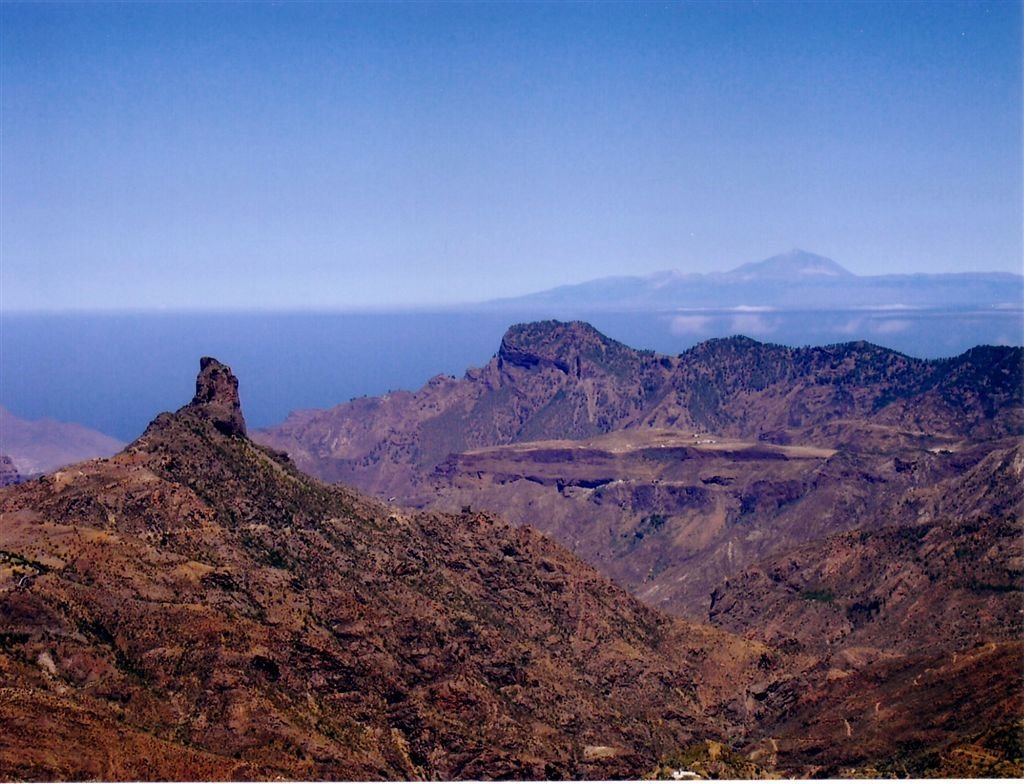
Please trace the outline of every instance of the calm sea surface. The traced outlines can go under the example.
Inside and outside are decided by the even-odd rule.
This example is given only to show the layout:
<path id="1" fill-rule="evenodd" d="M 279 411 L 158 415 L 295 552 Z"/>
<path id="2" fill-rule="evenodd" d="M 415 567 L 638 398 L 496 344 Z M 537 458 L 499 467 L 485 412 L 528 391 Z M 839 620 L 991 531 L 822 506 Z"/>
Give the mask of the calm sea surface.
<path id="1" fill-rule="evenodd" d="M 50 418 L 81 423 L 127 441 L 137 436 L 158 412 L 177 409 L 192 397 L 199 356 L 212 355 L 230 365 L 238 376 L 244 411 L 251 428 L 276 424 L 294 409 L 328 407 L 362 395 L 376 395 L 395 389 L 416 389 L 436 373 L 461 375 L 467 367 L 484 365 L 497 350 L 503 332 L 512 323 L 537 318 L 536 314 L 501 312 L 396 313 L 190 314 L 130 314 L 0 315 L 0 403 L 22 419 Z M 608 335 L 633 347 L 677 354 L 704 338 L 742 333 L 761 340 L 794 345 L 821 344 L 863 339 L 921 357 L 951 356 L 980 343 L 1022 343 L 1022 315 L 1019 309 L 999 311 L 878 311 L 818 312 L 682 311 L 671 313 L 560 314 L 585 318 Z"/>

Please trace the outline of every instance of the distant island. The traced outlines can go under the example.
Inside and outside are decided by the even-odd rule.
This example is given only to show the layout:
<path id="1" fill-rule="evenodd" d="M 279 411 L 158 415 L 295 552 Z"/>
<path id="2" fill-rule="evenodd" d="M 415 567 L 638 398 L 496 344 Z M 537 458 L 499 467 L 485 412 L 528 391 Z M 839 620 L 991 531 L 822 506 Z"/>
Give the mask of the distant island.
<path id="1" fill-rule="evenodd" d="M 1020 309 L 1024 300 L 1024 276 L 1002 272 L 979 272 L 858 276 L 831 259 L 798 248 L 762 261 L 743 264 L 727 272 L 701 274 L 667 271 L 639 276 L 613 276 L 555 288 L 523 296 L 493 300 L 487 305 L 509 309 L 567 307 L 583 310 L 691 310 L 725 308 L 771 308 L 791 310 L 874 309 L 899 310 L 972 307 Z"/>

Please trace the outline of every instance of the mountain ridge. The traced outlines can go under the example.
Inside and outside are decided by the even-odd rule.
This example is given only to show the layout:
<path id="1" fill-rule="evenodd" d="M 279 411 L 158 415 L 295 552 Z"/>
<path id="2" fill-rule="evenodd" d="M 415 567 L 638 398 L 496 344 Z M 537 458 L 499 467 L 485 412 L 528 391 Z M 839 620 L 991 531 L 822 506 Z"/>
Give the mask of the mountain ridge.
<path id="1" fill-rule="evenodd" d="M 463 378 L 437 377 L 421 389 L 295 415 L 276 429 L 254 432 L 257 440 L 290 453 L 300 469 L 417 507 L 496 509 L 506 518 L 547 532 L 649 604 L 693 620 L 706 620 L 708 598 L 722 577 L 756 561 L 831 533 L 982 513 L 1013 514 L 1021 511 L 1004 457 L 1024 432 L 1024 350 L 981 346 L 949 360 L 919 360 L 863 341 L 797 350 L 741 337 L 710 340 L 676 356 L 637 351 L 605 338 L 587 324 L 548 322 L 512 326 L 498 353 L 485 367 L 468 370 Z"/>
<path id="2" fill-rule="evenodd" d="M 933 419 L 939 431 L 984 438 L 1024 432 L 1024 401 L 1021 393 L 1023 349 L 1010 347 L 980 348 L 948 360 L 920 360 L 863 341 L 795 349 L 742 337 L 709 340 L 674 357 L 631 349 L 578 322 L 547 321 L 511 326 L 492 360 L 482 368 L 469 368 L 461 379 L 438 375 L 419 390 L 357 400 L 330 409 L 295 412 L 278 426 L 255 431 L 255 439 L 291 453 L 301 468 L 329 481 L 346 480 L 373 492 L 392 494 L 428 473 L 450 453 L 472 448 L 547 438 L 586 438 L 620 428 L 663 427 L 762 440 L 794 437 L 785 431 L 805 430 L 804 441 L 820 446 L 834 446 L 838 438 L 812 428 L 855 414 L 920 432 L 922 417 Z M 983 405 L 964 410 L 949 374 L 989 374 L 976 391 Z M 407 467 L 392 482 L 380 472 L 390 465 Z"/>

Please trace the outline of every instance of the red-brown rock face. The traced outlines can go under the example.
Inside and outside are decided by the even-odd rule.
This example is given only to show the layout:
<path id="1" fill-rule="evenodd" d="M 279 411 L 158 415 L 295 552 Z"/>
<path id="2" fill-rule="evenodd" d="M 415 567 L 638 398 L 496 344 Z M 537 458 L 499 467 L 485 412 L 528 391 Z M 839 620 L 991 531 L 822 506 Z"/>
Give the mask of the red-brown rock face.
<path id="1" fill-rule="evenodd" d="M 203 357 L 200 361 L 200 371 L 196 383 L 196 393 L 189 406 L 197 415 L 210 420 L 219 431 L 226 435 L 246 435 L 246 424 L 242 413 L 238 391 L 238 380 L 228 367 L 212 357 Z"/>

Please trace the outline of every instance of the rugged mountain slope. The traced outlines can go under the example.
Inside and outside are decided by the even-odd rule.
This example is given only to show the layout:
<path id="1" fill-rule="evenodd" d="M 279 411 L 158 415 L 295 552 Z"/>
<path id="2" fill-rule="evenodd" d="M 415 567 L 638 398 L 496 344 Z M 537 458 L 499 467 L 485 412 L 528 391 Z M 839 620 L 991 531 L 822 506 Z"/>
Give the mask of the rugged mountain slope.
<path id="1" fill-rule="evenodd" d="M 138 440 L 112 459 L 89 462 L 1 491 L 0 504 L 0 776 L 31 779 L 410 778 L 637 776 L 694 739 L 743 739 L 760 713 L 746 686 L 787 677 L 791 658 L 718 630 L 678 622 L 644 607 L 552 541 L 479 514 L 406 513 L 309 479 L 275 453 L 249 442 L 230 370 L 204 359 L 194 401 L 174 414 L 161 414 Z"/>
<path id="2" fill-rule="evenodd" d="M 123 442 L 79 424 L 58 422 L 52 419 L 28 420 L 20 419 L 0 405 L 0 452 L 8 456 L 23 477 L 46 472 L 85 459 L 111 456 L 124 446 Z"/>
<path id="3" fill-rule="evenodd" d="M 1021 681 L 1024 643 L 1018 641 L 990 643 L 946 654 L 922 653 L 880 659 L 862 667 L 811 673 L 800 690 L 765 688 L 755 696 L 765 705 L 784 703 L 786 708 L 773 712 L 777 719 L 761 725 L 768 738 L 755 749 L 746 748 L 747 757 L 763 765 L 801 772 L 803 776 L 860 777 L 867 775 L 890 777 L 962 777 L 1019 778 L 1024 775 L 1024 693 Z"/>
<path id="4" fill-rule="evenodd" d="M 942 615 L 940 626 L 960 623 L 949 648 L 898 647 L 888 655 L 862 654 L 872 639 L 860 627 L 918 635 L 933 616 L 909 613 L 908 590 L 884 612 L 871 612 L 872 597 L 835 582 L 811 559 L 784 573 L 797 592 L 832 590 L 845 618 L 857 602 L 869 604 L 859 628 L 825 650 L 754 626 L 744 598 L 764 589 L 756 571 L 719 598 L 716 622 L 724 623 L 727 594 L 734 628 L 747 636 L 671 619 L 637 602 L 555 543 L 527 528 L 514 528 L 481 513 L 406 512 L 303 476 L 282 455 L 248 441 L 234 377 L 224 365 L 204 359 L 193 402 L 174 414 L 161 414 L 135 443 L 111 459 L 86 463 L 0 491 L 0 775 L 10 779 L 441 778 L 636 777 L 701 749 L 721 768 L 720 740 L 748 757 L 729 757 L 727 770 L 757 771 L 776 765 L 785 773 L 900 772 L 894 765 L 913 751 L 913 771 L 1016 775 L 1013 718 L 1020 715 L 1019 643 L 990 631 L 1012 621 L 1012 591 L 1002 590 L 1019 570 L 1019 547 L 1007 525 L 969 530 L 925 525 L 923 535 L 883 532 L 860 539 L 865 555 L 838 561 L 838 568 L 879 580 L 879 592 L 899 583 L 870 548 L 892 535 L 907 545 L 888 566 L 910 559 L 909 580 L 935 576 L 932 588 L 960 579 L 948 569 L 962 547 L 993 564 L 958 607 L 979 614 L 972 625 Z M 771 444 L 746 457 L 754 460 L 833 459 Z M 991 453 L 977 468 L 1018 470 L 1019 454 Z M 960 484 L 960 499 L 986 497 L 978 475 Z M 763 601 L 794 623 L 800 618 L 765 590 Z M 826 618 L 809 630 L 843 628 L 840 619 Z"/>
<path id="5" fill-rule="evenodd" d="M 830 447 L 887 439 L 890 446 L 937 447 L 968 438 L 989 438 L 1024 433 L 1021 348 L 981 347 L 951 360 L 920 361 L 867 343 L 795 349 L 738 338 L 708 341 L 675 358 L 634 350 L 605 337 L 584 323 L 541 322 L 510 327 L 496 356 L 483 368 L 468 371 L 462 380 L 438 376 L 419 391 L 359 400 L 324 411 L 297 412 L 277 427 L 258 432 L 257 440 L 288 452 L 302 469 L 329 481 L 344 481 L 382 495 L 406 496 L 450 454 L 476 448 L 545 439 L 585 438 L 621 429 L 660 427 L 686 432 L 709 431 L 721 436 Z"/>
<path id="6" fill-rule="evenodd" d="M 892 774 L 1005 777 L 1024 775 L 1024 533 L 1019 512 L 1003 519 L 981 516 L 970 522 L 941 522 L 836 535 L 746 569 L 716 589 L 709 617 L 717 625 L 790 651 L 811 653 L 821 662 L 806 682 L 811 686 L 788 696 L 790 705 L 766 731 L 773 738 L 754 757 L 770 764 L 799 768 L 808 761 L 831 773 L 859 767 Z M 1019 447 L 1012 458 L 1018 483 L 1024 467 Z"/>
<path id="7" fill-rule="evenodd" d="M 986 515 L 1020 514 L 1023 503 L 1014 466 L 1019 452 L 1013 439 L 970 446 L 948 453 L 903 449 L 897 455 L 682 436 L 672 431 L 652 429 L 623 431 L 580 442 L 537 442 L 475 450 L 450 457 L 435 473 L 433 484 L 416 500 L 440 509 L 478 508 L 498 510 L 511 521 L 529 524 L 554 536 L 647 603 L 695 620 L 705 619 L 711 592 L 725 577 L 754 562 L 836 532 L 947 519 L 970 520 Z"/>
<path id="8" fill-rule="evenodd" d="M 816 654 L 868 658 L 923 652 L 947 653 L 983 642 L 1009 642 L 1020 638 L 1024 629 L 1024 542 L 1019 518 L 998 519 L 984 518 L 968 522 L 947 522 L 846 533 L 815 542 L 753 566 L 725 581 L 714 593 L 708 618 L 718 626 L 786 648 L 809 649 Z"/>
<path id="9" fill-rule="evenodd" d="M 1017 777 L 1024 775 L 1024 492 L 1024 451 L 1019 442 L 989 451 L 971 467 L 938 484 L 919 482 L 892 510 L 891 521 L 903 525 L 852 531 L 813 541 L 753 565 L 728 578 L 713 591 L 709 619 L 718 626 L 793 653 L 810 654 L 819 660 L 806 679 L 808 687 L 787 695 L 789 703 L 775 724 L 763 727 L 771 739 L 752 755 L 764 763 L 799 769 L 807 763 L 833 775 L 853 769 L 887 775 Z M 914 468 L 901 464 L 904 474 Z"/>
<path id="10" fill-rule="evenodd" d="M 1007 461 L 1024 427 L 1021 348 L 980 347 L 950 360 L 922 361 L 864 343 L 794 350 L 741 338 L 709 341 L 676 358 L 634 351 L 579 323 L 544 322 L 511 327 L 491 363 L 460 380 L 438 377 L 420 391 L 357 401 L 327 411 L 298 413 L 258 438 L 292 454 L 299 466 L 330 480 L 342 480 L 413 505 L 443 509 L 484 508 L 551 534 L 647 602 L 693 619 L 704 619 L 711 591 L 725 577 L 756 561 L 839 531 L 1020 510 L 1020 493 Z"/>

